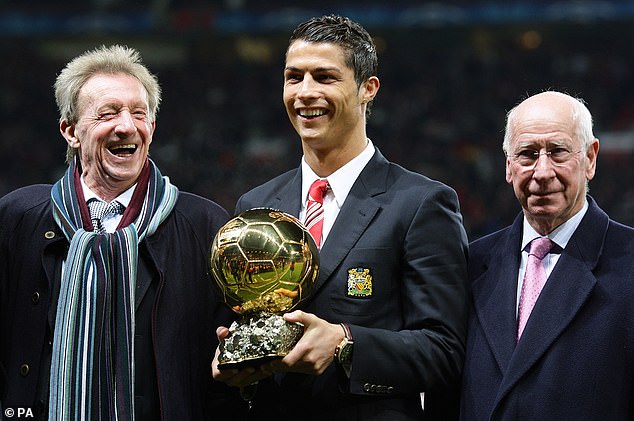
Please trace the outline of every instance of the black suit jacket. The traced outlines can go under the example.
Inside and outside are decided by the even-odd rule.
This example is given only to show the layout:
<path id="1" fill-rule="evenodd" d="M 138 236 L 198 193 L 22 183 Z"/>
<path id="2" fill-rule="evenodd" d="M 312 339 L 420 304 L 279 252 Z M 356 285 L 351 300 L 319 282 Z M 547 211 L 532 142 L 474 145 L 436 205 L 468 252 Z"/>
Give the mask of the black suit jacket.
<path id="1" fill-rule="evenodd" d="M 470 316 L 462 398 L 462 420 L 633 420 L 634 414 L 634 230 L 613 221 L 588 197 L 589 209 L 558 260 L 532 312 L 519 343 L 515 339 L 517 325 L 515 313 L 523 215 L 519 214 L 512 226 L 471 243 L 469 266 L 473 304 Z"/>
<path id="2" fill-rule="evenodd" d="M 463 363 L 466 313 L 466 266 L 467 244 L 456 193 L 447 186 L 388 162 L 377 150 L 354 184 L 320 252 L 320 270 L 314 294 L 301 308 L 333 323 L 348 322 L 355 342 L 350 381 L 334 363 L 320 376 L 289 374 L 275 376 L 275 388 L 261 384 L 253 411 L 272 409 L 293 419 L 385 419 L 432 419 L 435 413 L 439 419 L 450 419 L 457 414 L 457 406 L 450 391 L 455 390 Z M 238 200 L 237 212 L 256 207 L 271 207 L 298 216 L 301 204 L 301 172 L 299 168 L 286 173 L 247 193 Z M 351 269 L 367 269 L 372 278 L 373 294 L 363 297 L 348 296 L 347 290 Z M 421 411 L 420 392 L 425 392 L 425 413 Z"/>

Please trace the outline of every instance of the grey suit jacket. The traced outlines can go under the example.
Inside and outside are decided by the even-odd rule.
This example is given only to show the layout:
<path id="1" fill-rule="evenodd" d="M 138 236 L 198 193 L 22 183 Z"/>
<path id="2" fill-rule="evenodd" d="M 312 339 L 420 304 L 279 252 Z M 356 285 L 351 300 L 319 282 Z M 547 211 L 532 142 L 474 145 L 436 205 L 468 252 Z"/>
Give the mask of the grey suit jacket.
<path id="1" fill-rule="evenodd" d="M 519 214 L 512 226 L 476 241 L 470 247 L 469 274 L 471 282 L 473 304 L 470 316 L 462 398 L 462 420 L 633 420 L 634 413 L 634 230 L 613 221 L 588 197 L 589 209 L 561 255 L 537 301 L 519 343 L 515 339 L 517 326 L 515 309 L 523 215 Z"/>
<path id="2" fill-rule="evenodd" d="M 262 410 L 273 409 L 275 413 L 287 413 L 295 419 L 450 419 L 457 414 L 457 405 L 451 392 L 456 389 L 463 361 L 466 312 L 466 266 L 467 244 L 456 193 L 447 186 L 388 162 L 377 150 L 354 184 L 320 252 L 321 265 L 315 292 L 302 308 L 332 323 L 347 322 L 350 326 L 355 344 L 350 380 L 333 363 L 321 377 L 292 374 L 276 376 L 274 388 L 269 385 L 269 397 L 256 402 Z M 264 206 L 281 210 L 297 216 L 300 210 L 301 171 L 298 167 L 245 194 L 238 202 L 236 212 Z M 356 272 L 371 276 L 372 292 L 357 296 L 350 294 L 347 287 L 354 287 Z M 420 392 L 426 392 L 424 414 L 421 409 Z M 257 396 L 267 396 L 267 386 L 262 384 Z"/>

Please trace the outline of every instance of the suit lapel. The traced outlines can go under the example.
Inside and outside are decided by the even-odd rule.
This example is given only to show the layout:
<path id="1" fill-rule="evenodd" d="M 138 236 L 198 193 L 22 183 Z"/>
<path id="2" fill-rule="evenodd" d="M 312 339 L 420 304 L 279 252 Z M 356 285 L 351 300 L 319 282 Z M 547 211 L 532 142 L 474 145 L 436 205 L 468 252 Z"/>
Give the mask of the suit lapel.
<path id="1" fill-rule="evenodd" d="M 386 183 L 389 165 L 377 149 L 374 155 L 360 174 L 349 193 L 329 234 L 320 251 L 320 259 L 321 263 L 318 280 L 315 287 L 319 288 L 324 284 L 333 272 L 341 263 L 359 239 L 379 210 L 382 206 L 372 197 L 386 191 Z"/>
<path id="2" fill-rule="evenodd" d="M 281 186 L 278 190 L 278 193 L 273 200 L 272 207 L 279 210 L 298 217 L 301 209 L 301 190 L 302 182 L 301 167 L 296 170 L 295 174 L 285 186 Z"/>
<path id="3" fill-rule="evenodd" d="M 321 265 L 316 288 L 319 288 L 329 277 L 353 247 L 361 235 L 367 228 L 378 211 L 380 207 L 377 203 L 370 200 L 366 196 L 365 200 L 360 196 L 353 194 L 355 187 L 353 187 L 344 204 L 320 252 Z"/>
<path id="4" fill-rule="evenodd" d="M 501 240 L 497 242 L 491 253 L 492 257 L 486 270 L 480 277 L 474 280 L 474 309 L 502 374 L 506 371 L 515 349 L 517 326 L 515 317 L 517 286 L 517 280 L 519 268 L 519 251 L 521 240 L 522 217 L 521 214 Z"/>
<path id="5" fill-rule="evenodd" d="M 599 209 L 591 198 L 588 199 L 590 207 L 559 259 L 538 299 L 521 338 L 512 357 L 500 387 L 498 400 L 502 398 L 531 368 L 548 350 L 562 333 L 572 322 L 590 295 L 597 281 L 592 271 L 596 266 L 603 247 L 603 241 L 609 220 L 606 214 Z"/>

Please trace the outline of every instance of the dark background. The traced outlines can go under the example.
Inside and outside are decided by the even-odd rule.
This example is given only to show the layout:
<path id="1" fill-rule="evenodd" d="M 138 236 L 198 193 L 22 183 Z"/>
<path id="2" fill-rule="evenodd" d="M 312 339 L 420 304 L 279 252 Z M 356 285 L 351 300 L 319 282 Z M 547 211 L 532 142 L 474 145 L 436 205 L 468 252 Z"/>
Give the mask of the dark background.
<path id="1" fill-rule="evenodd" d="M 585 99 L 595 119 L 595 134 L 601 141 L 597 175 L 590 185 L 591 194 L 615 220 L 634 226 L 634 196 L 632 158 L 634 137 L 634 1 L 370 1 L 323 1 L 315 3 L 239 0 L 214 1 L 125 0 L 61 1 L 0 1 L 0 195 L 27 184 L 56 181 L 64 173 L 65 142 L 59 133 L 52 86 L 58 72 L 73 56 L 102 44 L 121 43 L 137 48 L 163 88 L 163 99 L 150 154 L 177 187 L 213 199 L 232 212 L 238 195 L 299 163 L 301 153 L 299 140 L 287 118 L 282 102 L 282 70 L 288 37 L 296 24 L 313 16 L 331 13 L 345 14 L 363 24 L 374 37 L 379 51 L 379 74 L 382 84 L 368 124 L 368 135 L 388 159 L 449 184 L 458 191 L 468 235 L 473 239 L 510 223 L 519 210 L 511 188 L 504 182 L 504 158 L 501 147 L 506 111 L 528 95 L 554 88 Z"/>

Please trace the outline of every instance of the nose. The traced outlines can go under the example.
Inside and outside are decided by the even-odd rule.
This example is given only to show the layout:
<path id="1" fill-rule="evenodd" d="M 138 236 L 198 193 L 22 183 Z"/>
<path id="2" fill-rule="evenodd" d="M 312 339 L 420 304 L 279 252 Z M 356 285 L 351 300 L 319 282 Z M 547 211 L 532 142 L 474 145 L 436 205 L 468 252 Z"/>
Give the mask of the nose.
<path id="1" fill-rule="evenodd" d="M 126 137 L 136 132 L 137 129 L 135 123 L 134 119 L 130 111 L 126 110 L 122 110 L 119 114 L 115 128 L 115 133 Z"/>
<path id="2" fill-rule="evenodd" d="M 546 152 L 540 152 L 535 162 L 533 169 L 533 178 L 546 178 L 551 177 L 554 173 L 554 165 L 549 156 Z"/>
<path id="3" fill-rule="evenodd" d="M 306 75 L 302 80 L 300 88 L 297 95 L 301 98 L 313 98 L 317 96 L 317 91 L 316 89 L 317 83 L 310 75 Z"/>

